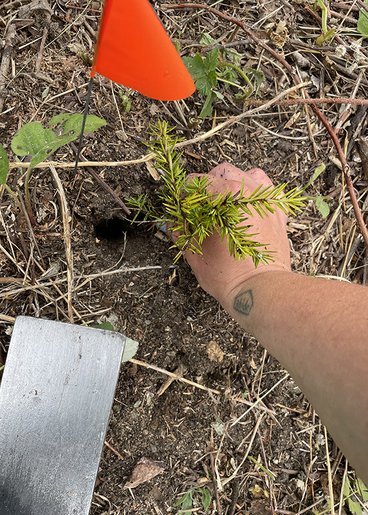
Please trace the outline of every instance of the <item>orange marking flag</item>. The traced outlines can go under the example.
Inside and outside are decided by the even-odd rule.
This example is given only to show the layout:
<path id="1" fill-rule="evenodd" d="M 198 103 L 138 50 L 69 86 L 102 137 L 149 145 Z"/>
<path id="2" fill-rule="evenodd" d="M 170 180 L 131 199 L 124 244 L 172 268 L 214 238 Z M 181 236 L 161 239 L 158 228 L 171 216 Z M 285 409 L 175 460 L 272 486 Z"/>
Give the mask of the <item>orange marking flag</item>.
<path id="1" fill-rule="evenodd" d="M 136 90 L 149 97 L 161 100 L 177 100 L 188 97 L 196 90 L 191 77 L 175 48 L 148 0 L 105 0 L 93 67 L 91 73 L 91 77 L 98 73 L 116 82 Z"/>

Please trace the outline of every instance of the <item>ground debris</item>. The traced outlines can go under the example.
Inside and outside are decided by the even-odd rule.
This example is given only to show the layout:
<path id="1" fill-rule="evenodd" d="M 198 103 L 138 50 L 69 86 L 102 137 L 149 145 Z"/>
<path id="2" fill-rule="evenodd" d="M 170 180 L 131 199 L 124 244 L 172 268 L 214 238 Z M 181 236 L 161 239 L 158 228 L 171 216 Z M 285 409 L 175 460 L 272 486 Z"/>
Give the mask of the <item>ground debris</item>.
<path id="1" fill-rule="evenodd" d="M 132 489 L 137 487 L 140 485 L 149 481 L 158 475 L 163 473 L 165 469 L 163 465 L 159 462 L 154 461 L 148 458 L 142 457 L 138 462 L 134 468 L 130 478 L 128 482 L 124 485 L 123 489 Z"/>

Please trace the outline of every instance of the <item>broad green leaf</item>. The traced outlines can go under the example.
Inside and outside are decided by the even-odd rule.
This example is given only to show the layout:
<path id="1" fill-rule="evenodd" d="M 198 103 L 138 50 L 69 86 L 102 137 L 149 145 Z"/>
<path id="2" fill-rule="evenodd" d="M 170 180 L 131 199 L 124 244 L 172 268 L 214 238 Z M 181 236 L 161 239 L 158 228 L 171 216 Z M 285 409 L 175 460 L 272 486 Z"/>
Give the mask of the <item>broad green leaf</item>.
<path id="1" fill-rule="evenodd" d="M 3 146 L 0 143 L 0 184 L 5 184 L 7 179 L 7 177 L 9 170 L 9 162 L 7 154 Z"/>
<path id="2" fill-rule="evenodd" d="M 348 499 L 350 495 L 350 484 L 348 476 L 345 476 L 345 480 L 343 486 L 343 494 L 345 499 Z"/>
<path id="3" fill-rule="evenodd" d="M 68 113 L 60 113 L 60 114 L 53 116 L 48 123 L 49 127 L 54 128 L 59 125 L 63 124 L 74 114 Z"/>
<path id="4" fill-rule="evenodd" d="M 315 199 L 315 205 L 317 209 L 320 213 L 323 218 L 327 218 L 330 212 L 330 208 L 328 204 L 323 198 L 322 196 L 317 196 Z"/>
<path id="5" fill-rule="evenodd" d="M 219 55 L 219 50 L 217 49 L 213 49 L 215 50 L 210 51 L 206 57 L 205 60 L 207 69 L 215 72 L 218 65 Z"/>
<path id="6" fill-rule="evenodd" d="M 193 57 L 185 57 L 184 62 L 196 84 L 197 89 L 205 96 L 207 96 L 217 84 L 217 74 L 216 70 L 218 63 L 218 57 L 219 53 L 217 49 L 208 53 L 207 57 L 203 57 L 198 53 Z"/>
<path id="7" fill-rule="evenodd" d="M 61 147 L 79 138 L 82 126 L 83 114 L 75 114 L 63 113 L 53 117 L 48 124 L 52 127 L 62 125 L 62 134 L 58 135 L 51 128 L 46 128 L 39 122 L 31 122 L 24 125 L 12 140 L 11 147 L 15 154 L 22 157 L 31 156 L 30 167 L 34 167 L 44 160 Z M 86 120 L 85 133 L 89 134 L 93 132 L 106 124 L 106 121 L 94 115 L 88 115 Z"/>
<path id="8" fill-rule="evenodd" d="M 193 508 L 193 501 L 192 494 L 193 492 L 194 491 L 190 490 L 187 492 L 176 501 L 175 505 L 181 509 L 182 510 L 188 510 L 192 508 Z M 186 515 L 183 512 L 182 515 Z"/>
<path id="9" fill-rule="evenodd" d="M 207 512 L 210 506 L 211 502 L 211 494 L 208 488 L 203 488 L 200 490 L 201 496 L 201 500 L 204 511 Z"/>
<path id="10" fill-rule="evenodd" d="M 361 9 L 359 15 L 357 27 L 358 32 L 364 37 L 368 37 L 368 12 L 363 9 Z M 365 0 L 365 5 L 366 3 L 368 7 L 368 0 Z"/>
<path id="11" fill-rule="evenodd" d="M 65 133 L 70 133 L 74 132 L 79 137 L 82 127 L 83 114 L 74 114 L 66 121 L 63 128 Z M 85 134 L 90 134 L 94 132 L 108 123 L 103 119 L 95 115 L 87 115 L 86 122 L 84 130 Z"/>
<path id="12" fill-rule="evenodd" d="M 353 515 L 362 515 L 363 513 L 362 508 L 359 502 L 354 500 L 351 498 L 349 498 L 348 501 L 348 505 L 349 509 L 352 514 Z"/>
<path id="13" fill-rule="evenodd" d="M 72 114 L 68 113 L 62 113 L 55 116 L 50 120 L 49 125 L 51 127 L 55 127 L 61 124 L 63 131 L 62 136 L 66 135 L 73 136 L 77 135 L 79 137 L 82 127 L 83 117 L 83 113 L 76 113 Z M 100 128 L 106 125 L 107 121 L 95 115 L 87 115 L 84 133 L 89 134 L 94 132 Z"/>
<path id="14" fill-rule="evenodd" d="M 34 156 L 38 153 L 50 147 L 51 144 L 55 142 L 56 135 L 54 133 L 51 129 L 45 129 L 40 122 L 29 122 L 22 127 L 14 137 L 11 143 L 11 147 L 14 153 L 18 156 L 24 157 L 27 156 Z"/>
<path id="15" fill-rule="evenodd" d="M 125 343 L 122 359 L 122 363 L 129 361 L 137 353 L 139 344 L 135 341 L 129 338 L 126 338 Z"/>
<path id="16" fill-rule="evenodd" d="M 364 503 L 367 503 L 368 501 L 368 488 L 363 482 L 361 479 L 357 478 L 357 479 L 356 483 L 359 494 L 361 497 Z"/>

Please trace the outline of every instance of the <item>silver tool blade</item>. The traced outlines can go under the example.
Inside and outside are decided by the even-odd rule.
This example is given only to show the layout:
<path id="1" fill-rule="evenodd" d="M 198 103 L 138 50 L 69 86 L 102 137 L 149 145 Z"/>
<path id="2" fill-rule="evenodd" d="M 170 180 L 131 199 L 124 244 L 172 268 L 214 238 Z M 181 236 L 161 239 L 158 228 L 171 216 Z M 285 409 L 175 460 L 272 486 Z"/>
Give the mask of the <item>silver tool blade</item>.
<path id="1" fill-rule="evenodd" d="M 0 390 L 0 515 L 85 515 L 89 513 L 97 472 L 119 372 L 125 337 L 117 333 L 27 317 L 18 317 L 15 324 Z"/>

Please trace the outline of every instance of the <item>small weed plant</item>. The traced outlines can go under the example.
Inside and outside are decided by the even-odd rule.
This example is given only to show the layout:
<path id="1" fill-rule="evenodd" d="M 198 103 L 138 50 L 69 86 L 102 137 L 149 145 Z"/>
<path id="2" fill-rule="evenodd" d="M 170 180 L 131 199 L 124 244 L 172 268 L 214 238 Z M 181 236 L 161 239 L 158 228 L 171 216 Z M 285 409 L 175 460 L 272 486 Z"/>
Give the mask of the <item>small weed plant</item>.
<path id="1" fill-rule="evenodd" d="M 210 490 L 205 487 L 196 487 L 198 488 L 193 488 L 180 495 L 174 506 L 179 508 L 178 515 L 189 515 L 193 512 L 193 508 L 198 507 L 202 508 L 206 514 L 210 508 L 212 496 Z"/>
<path id="2" fill-rule="evenodd" d="M 267 249 L 267 242 L 260 243 L 255 240 L 251 224 L 247 223 L 249 218 L 255 213 L 262 217 L 272 214 L 277 207 L 287 214 L 294 214 L 303 208 L 307 199 L 302 190 L 296 188 L 286 191 L 287 184 L 261 187 L 250 193 L 243 187 L 237 196 L 232 193 L 211 194 L 208 189 L 210 179 L 206 176 L 198 177 L 188 180 L 183 162 L 182 153 L 176 149 L 179 140 L 165 121 L 160 121 L 151 130 L 152 139 L 149 146 L 155 157 L 156 165 L 162 177 L 163 186 L 153 200 L 144 195 L 130 200 L 130 205 L 144 214 L 146 219 L 154 222 L 159 225 L 168 225 L 177 236 L 174 246 L 179 250 L 175 260 L 176 262 L 185 251 L 201 254 L 204 240 L 212 234 L 217 233 L 227 241 L 230 254 L 239 259 L 250 257 L 255 264 L 272 262 L 272 252 Z"/>
<path id="3" fill-rule="evenodd" d="M 346 504 L 350 511 L 352 515 L 364 515 L 364 513 L 367 513 L 368 507 L 368 487 L 364 484 L 362 480 L 354 476 L 350 478 L 348 474 L 346 476 L 343 488 L 343 492 Z"/>
<path id="4" fill-rule="evenodd" d="M 62 147 L 78 139 L 81 132 L 83 115 L 78 113 L 75 114 L 63 113 L 54 116 L 45 127 L 41 122 L 34 121 L 24 124 L 15 135 L 11 142 L 11 149 L 16 156 L 28 159 L 29 164 L 25 178 L 25 203 L 29 216 L 32 212 L 29 184 L 33 169 Z M 9 159 L 4 148 L 0 143 L 0 185 L 4 185 L 10 194 L 15 198 L 15 195 L 7 184 L 7 180 L 9 171 Z M 84 134 L 91 134 L 100 128 L 106 125 L 106 121 L 94 115 L 88 115 L 86 121 Z"/>
<path id="5" fill-rule="evenodd" d="M 211 116 L 213 108 L 213 103 L 217 100 L 223 100 L 225 91 L 231 88 L 236 90 L 234 97 L 237 99 L 247 99 L 253 94 L 257 92 L 264 79 L 263 73 L 259 70 L 252 68 L 243 69 L 241 63 L 242 55 L 234 49 L 220 49 L 216 48 L 209 51 L 204 55 L 197 53 L 193 56 L 183 58 L 188 70 L 192 77 L 200 94 L 204 99 L 204 104 L 199 116 L 201 118 L 205 118 Z M 216 46 L 216 41 L 209 34 L 205 33 L 200 40 L 201 44 L 207 46 Z"/>

